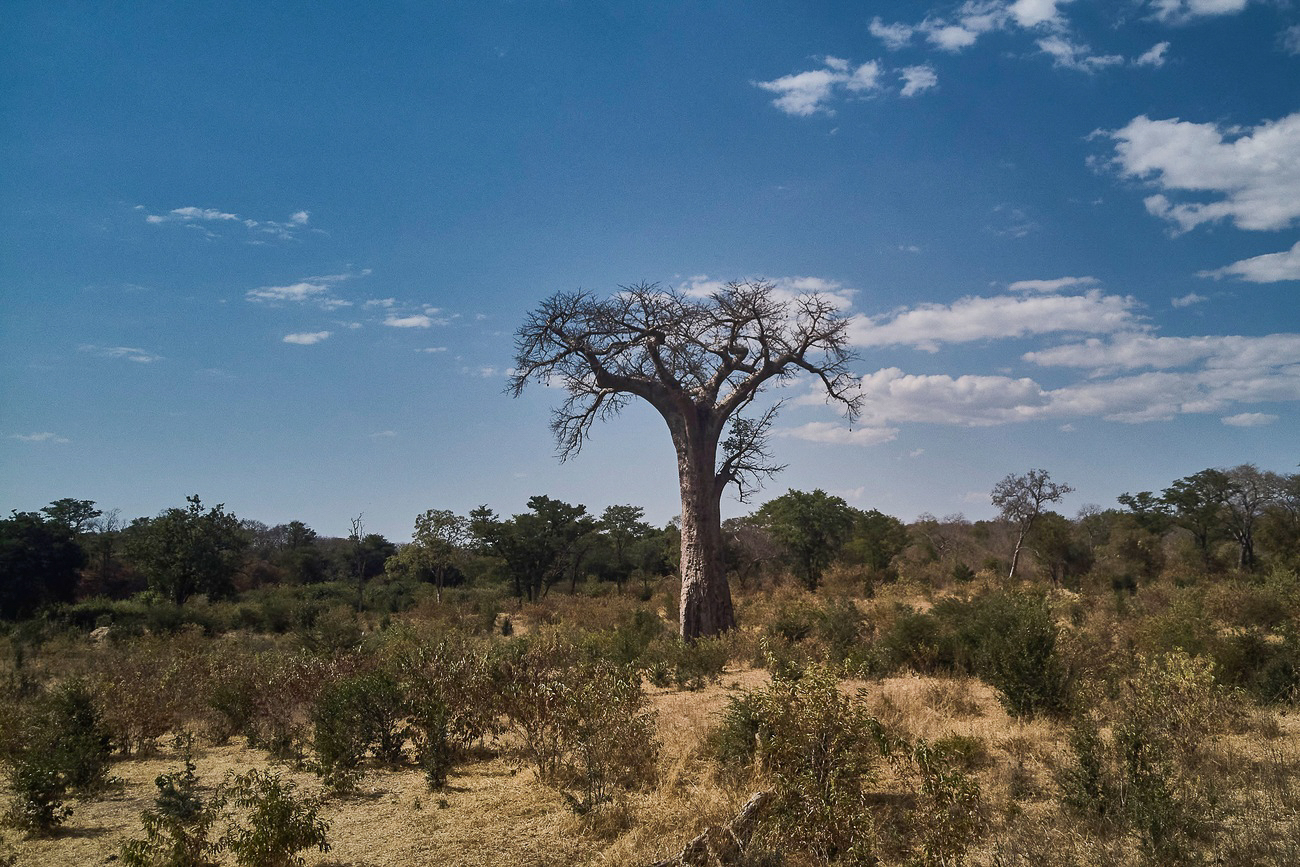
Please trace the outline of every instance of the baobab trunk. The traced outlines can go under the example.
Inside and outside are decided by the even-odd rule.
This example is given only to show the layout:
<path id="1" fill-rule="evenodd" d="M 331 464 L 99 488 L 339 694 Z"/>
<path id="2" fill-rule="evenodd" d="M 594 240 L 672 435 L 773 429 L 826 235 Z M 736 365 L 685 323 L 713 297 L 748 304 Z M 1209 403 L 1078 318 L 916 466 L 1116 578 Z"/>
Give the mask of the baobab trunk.
<path id="1" fill-rule="evenodd" d="M 715 475 L 716 439 L 692 442 L 675 436 L 678 454 L 679 478 L 682 504 L 680 573 L 681 577 L 680 610 L 680 629 L 682 638 L 687 641 L 718 634 L 735 627 L 734 611 L 726 575 L 722 543 L 719 486 Z"/>

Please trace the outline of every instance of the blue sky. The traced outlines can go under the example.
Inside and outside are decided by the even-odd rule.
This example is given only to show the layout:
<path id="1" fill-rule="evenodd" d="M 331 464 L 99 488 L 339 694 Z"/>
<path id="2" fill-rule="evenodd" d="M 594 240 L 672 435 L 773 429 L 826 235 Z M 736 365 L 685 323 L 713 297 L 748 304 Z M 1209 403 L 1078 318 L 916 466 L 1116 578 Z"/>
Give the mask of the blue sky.
<path id="1" fill-rule="evenodd" d="M 0 510 L 37 508 L 58 497 L 89 498 L 130 518 L 182 504 L 189 493 L 268 523 L 302 519 L 323 534 L 346 534 L 351 516 L 396 540 L 408 538 L 415 515 L 427 508 L 521 510 L 534 493 L 589 505 L 641 504 L 656 523 L 677 514 L 675 468 L 666 429 L 644 406 L 600 427 L 580 457 L 560 465 L 547 426 L 554 393 L 504 394 L 514 328 L 550 293 L 650 281 L 697 292 L 728 279 L 766 278 L 791 291 L 818 289 L 841 297 L 859 357 L 867 410 L 852 430 L 801 381 L 786 388 L 773 452 L 788 467 L 759 497 L 818 487 L 911 521 L 919 512 L 989 517 L 988 491 L 1005 474 L 1040 466 L 1076 488 L 1063 511 L 1167 484 L 1206 467 L 1246 463 L 1290 473 L 1300 458 L 1300 11 L 1285 0 L 1036 0 L 917 3 L 46 3 L 9 2 L 0 32 L 0 328 Z M 757 507 L 727 501 L 727 515 Z"/>

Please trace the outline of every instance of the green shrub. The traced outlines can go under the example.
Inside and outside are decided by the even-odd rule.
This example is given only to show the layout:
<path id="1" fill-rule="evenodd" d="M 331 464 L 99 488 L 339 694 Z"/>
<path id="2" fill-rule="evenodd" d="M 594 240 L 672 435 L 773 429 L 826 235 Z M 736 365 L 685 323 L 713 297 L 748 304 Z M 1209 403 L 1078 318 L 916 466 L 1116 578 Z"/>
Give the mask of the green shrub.
<path id="1" fill-rule="evenodd" d="M 319 770 L 328 786 L 337 790 L 349 790 L 356 782 L 358 765 L 371 749 L 378 758 L 391 763 L 399 760 L 407 729 L 401 723 L 404 709 L 403 697 L 396 682 L 385 672 L 372 672 L 351 676 L 327 685 L 321 692 L 312 710 L 313 746 Z"/>
<path id="2" fill-rule="evenodd" d="M 646 701 L 637 672 L 601 661 L 583 661 L 576 648 L 552 635 L 517 644 L 501 665 L 501 690 L 504 712 L 522 737 L 525 753 L 534 766 L 540 780 L 559 789 L 576 812 L 585 812 L 610 798 L 616 789 L 634 788 L 652 779 L 658 754 L 653 713 L 646 710 Z"/>
<path id="3" fill-rule="evenodd" d="M 768 816 L 758 830 L 758 849 L 804 853 L 819 863 L 873 863 L 874 833 L 865 794 L 880 752 L 879 724 L 866 713 L 864 697 L 850 697 L 840 692 L 835 675 L 823 665 L 812 665 L 797 682 L 776 677 L 767 688 L 732 699 L 708 742 L 713 755 L 735 774 L 749 760 L 757 773 L 765 777 L 775 796 Z"/>
<path id="4" fill-rule="evenodd" d="M 61 685 L 52 692 L 35 700 L 19 720 L 11 742 L 6 745 L 10 782 L 15 796 L 6 818 L 11 824 L 35 833 L 48 833 L 65 821 L 72 811 L 63 802 L 70 791 L 91 792 L 102 788 L 108 778 L 110 738 L 86 684 L 79 680 L 71 680 Z"/>
<path id="5" fill-rule="evenodd" d="M 1070 675 L 1056 648 L 1058 631 L 1050 610 L 1042 597 L 1029 593 L 1010 592 L 990 595 L 980 600 L 976 615 L 975 657 L 977 674 L 999 691 L 999 699 L 1013 716 L 1031 716 L 1039 713 L 1060 714 L 1068 710 L 1072 688 Z"/>
<path id="6" fill-rule="evenodd" d="M 218 844 L 221 848 L 232 852 L 239 867 L 289 867 L 306 863 L 297 853 L 305 849 L 315 848 L 323 852 L 329 851 L 328 824 L 319 817 L 320 801 L 314 798 L 297 796 L 294 783 L 281 780 L 278 774 L 254 770 L 229 778 L 222 786 L 222 799 L 243 813 L 234 816 Z"/>
<path id="7" fill-rule="evenodd" d="M 214 864 L 219 847 L 209 840 L 209 833 L 219 814 L 222 803 L 219 796 L 206 803 L 200 795 L 194 765 L 187 751 L 184 757 L 184 770 L 161 775 L 154 780 L 158 791 L 153 809 L 145 811 L 140 815 L 145 837 L 130 840 L 122 848 L 122 862 L 127 867 L 201 867 Z"/>

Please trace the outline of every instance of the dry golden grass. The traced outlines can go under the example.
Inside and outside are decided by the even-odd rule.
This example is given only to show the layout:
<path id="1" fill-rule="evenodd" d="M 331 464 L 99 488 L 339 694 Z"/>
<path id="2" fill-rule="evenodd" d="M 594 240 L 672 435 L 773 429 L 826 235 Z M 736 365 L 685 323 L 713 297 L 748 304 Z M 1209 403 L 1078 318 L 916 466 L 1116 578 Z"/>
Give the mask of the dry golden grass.
<path id="1" fill-rule="evenodd" d="M 730 668 L 720 682 L 695 692 L 647 687 L 662 746 L 656 782 L 579 818 L 515 756 L 507 737 L 453 771 L 447 789 L 430 793 L 419 770 L 368 768 L 355 796 L 326 798 L 322 816 L 330 825 L 331 852 L 304 852 L 307 864 L 319 867 L 368 867 L 418 865 L 532 867 L 645 865 L 672 854 L 705 827 L 726 822 L 754 789 L 720 783 L 700 747 L 731 696 L 766 685 L 767 671 Z M 978 781 L 988 811 L 988 832 L 971 848 L 970 863 L 977 865 L 1135 865 L 1141 863 L 1136 839 L 1092 834 L 1060 809 L 1054 779 L 1069 757 L 1065 722 L 1010 719 L 991 688 L 976 679 L 911 675 L 842 683 L 848 693 L 864 687 L 870 712 L 890 729 L 910 739 L 963 738 L 977 756 L 967 769 Z M 1247 714 L 1232 731 L 1206 743 L 1206 771 L 1221 789 L 1223 818 L 1214 829 L 1222 863 L 1248 865 L 1300 863 L 1300 850 L 1288 840 L 1300 840 L 1300 718 L 1260 709 Z M 72 802 L 75 813 L 60 832 L 47 839 L 20 839 L 16 831 L 4 832 L 21 865 L 51 867 L 111 864 L 127 839 L 140 834 L 140 812 L 152 806 L 157 775 L 181 768 L 181 756 L 165 745 L 157 755 L 112 765 L 122 785 L 90 799 Z M 237 739 L 226 746 L 195 745 L 195 761 L 201 784 L 210 791 L 227 772 L 269 767 L 266 755 Z M 912 790 L 883 763 L 873 787 L 885 802 L 905 803 Z M 323 793 L 317 776 L 277 765 L 275 769 L 306 793 Z"/>

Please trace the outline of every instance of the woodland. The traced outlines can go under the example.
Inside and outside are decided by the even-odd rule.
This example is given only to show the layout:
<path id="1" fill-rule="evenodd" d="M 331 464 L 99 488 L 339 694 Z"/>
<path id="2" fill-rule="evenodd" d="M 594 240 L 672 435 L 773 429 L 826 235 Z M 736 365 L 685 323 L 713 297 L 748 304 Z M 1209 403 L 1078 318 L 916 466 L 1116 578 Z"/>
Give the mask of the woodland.
<path id="1" fill-rule="evenodd" d="M 130 522 L 88 500 L 63 499 L 0 521 L 0 747 L 5 783 L 0 863 L 170 865 L 592 864 L 885 865 L 1300 864 L 1300 476 L 1244 465 L 1203 470 L 1068 517 L 1052 510 L 1070 487 L 1041 469 L 1009 474 L 990 491 L 997 519 L 923 515 L 911 524 L 820 491 L 788 491 L 720 528 L 736 627 L 690 641 L 681 638 L 680 525 L 652 526 L 632 504 L 590 514 L 584 506 L 536 495 L 518 515 L 430 510 L 415 517 L 410 540 L 390 541 L 353 519 L 347 538 L 322 538 L 300 521 L 270 527 L 191 497 L 183 504 Z"/>

